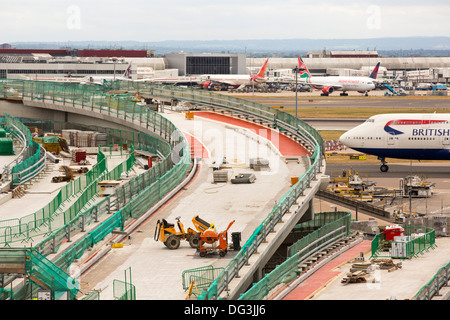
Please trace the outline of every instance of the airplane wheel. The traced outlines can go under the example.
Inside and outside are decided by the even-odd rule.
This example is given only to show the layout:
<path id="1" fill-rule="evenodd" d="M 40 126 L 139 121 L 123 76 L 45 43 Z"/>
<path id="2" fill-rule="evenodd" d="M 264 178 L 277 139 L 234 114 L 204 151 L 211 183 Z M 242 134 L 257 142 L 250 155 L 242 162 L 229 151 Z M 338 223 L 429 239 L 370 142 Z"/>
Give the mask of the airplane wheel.
<path id="1" fill-rule="evenodd" d="M 380 169 L 382 173 L 383 172 L 387 172 L 389 168 L 387 165 L 381 165 Z"/>
<path id="2" fill-rule="evenodd" d="M 168 248 L 172 250 L 177 249 L 180 245 L 180 241 L 179 237 L 171 235 L 166 241 L 165 244 Z"/>

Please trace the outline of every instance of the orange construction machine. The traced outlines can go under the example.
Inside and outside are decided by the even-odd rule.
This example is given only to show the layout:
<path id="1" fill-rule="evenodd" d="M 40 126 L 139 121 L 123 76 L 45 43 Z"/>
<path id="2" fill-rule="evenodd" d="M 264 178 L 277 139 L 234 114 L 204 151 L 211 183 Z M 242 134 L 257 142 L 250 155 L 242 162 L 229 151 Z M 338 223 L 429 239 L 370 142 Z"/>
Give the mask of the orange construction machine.
<path id="1" fill-rule="evenodd" d="M 209 229 L 200 234 L 200 243 L 198 249 L 201 257 L 205 257 L 209 253 L 214 253 L 218 252 L 221 257 L 223 257 L 226 255 L 228 248 L 228 231 L 232 225 L 235 221 L 234 219 L 228 226 L 226 230 L 219 233 L 218 234 L 215 230 Z"/>
<path id="2" fill-rule="evenodd" d="M 154 239 L 162 242 L 170 249 L 178 249 L 181 240 L 187 240 L 192 248 L 198 248 L 199 244 L 200 234 L 206 230 L 210 227 L 210 223 L 209 223 L 198 217 L 198 215 L 191 219 L 195 227 L 198 231 L 188 228 L 185 232 L 184 226 L 181 222 L 179 217 L 176 218 L 179 231 L 176 231 L 174 224 L 169 223 L 164 219 L 158 220 L 156 225 Z"/>

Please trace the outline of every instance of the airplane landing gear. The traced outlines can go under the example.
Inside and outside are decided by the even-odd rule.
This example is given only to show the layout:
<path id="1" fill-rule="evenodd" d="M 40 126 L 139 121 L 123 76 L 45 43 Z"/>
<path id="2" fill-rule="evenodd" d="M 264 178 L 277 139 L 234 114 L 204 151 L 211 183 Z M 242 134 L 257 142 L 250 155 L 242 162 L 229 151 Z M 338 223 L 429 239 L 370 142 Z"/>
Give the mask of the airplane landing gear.
<path id="1" fill-rule="evenodd" d="M 382 172 L 386 172 L 390 169 L 389 168 L 386 163 L 388 163 L 385 160 L 385 158 L 379 158 L 377 159 L 381 160 L 382 164 L 380 167 L 380 171 Z"/>

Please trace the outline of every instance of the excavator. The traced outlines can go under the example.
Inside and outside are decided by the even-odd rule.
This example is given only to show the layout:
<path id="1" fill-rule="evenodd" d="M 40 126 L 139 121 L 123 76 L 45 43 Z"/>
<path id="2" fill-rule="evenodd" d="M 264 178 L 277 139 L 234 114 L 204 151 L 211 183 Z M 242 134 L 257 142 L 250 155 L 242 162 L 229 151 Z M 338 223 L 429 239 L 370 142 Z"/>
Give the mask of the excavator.
<path id="1" fill-rule="evenodd" d="M 181 222 L 179 217 L 176 218 L 177 222 L 177 226 L 179 231 L 176 230 L 174 224 L 168 223 L 166 219 L 158 220 L 156 225 L 154 237 L 155 241 L 159 241 L 163 242 L 166 247 L 172 250 L 177 249 L 180 245 L 181 240 L 186 240 L 192 248 L 198 248 L 200 244 L 200 235 L 210 227 L 209 223 L 202 219 L 197 215 L 192 220 L 194 227 L 198 230 L 196 231 L 189 227 L 185 232 L 184 226 Z"/>

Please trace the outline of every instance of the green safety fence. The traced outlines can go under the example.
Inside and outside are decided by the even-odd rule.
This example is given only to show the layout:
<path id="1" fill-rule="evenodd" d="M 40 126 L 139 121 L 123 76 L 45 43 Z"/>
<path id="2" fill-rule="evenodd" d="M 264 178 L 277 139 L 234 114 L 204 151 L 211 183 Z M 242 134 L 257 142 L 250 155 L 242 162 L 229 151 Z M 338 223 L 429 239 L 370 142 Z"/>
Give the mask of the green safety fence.
<path id="1" fill-rule="evenodd" d="M 265 220 L 243 247 L 238 255 L 212 284 L 204 298 L 216 298 L 234 276 L 242 265 L 256 249 L 260 242 L 264 240 L 268 233 L 306 189 L 315 178 L 320 169 L 323 158 L 323 140 L 319 133 L 307 124 L 295 117 L 282 111 L 254 102 L 243 99 L 197 90 L 128 81 L 116 81 L 109 84 L 111 90 L 132 90 L 157 97 L 188 101 L 201 105 L 223 108 L 233 111 L 249 114 L 273 122 L 273 125 L 281 131 L 289 131 L 302 139 L 311 152 L 310 156 L 311 166 L 296 184 L 289 191 L 274 208 Z M 9 82 L 0 87 L 0 96 L 10 97 L 23 95 L 21 99 L 42 100 L 104 114 L 108 116 L 133 122 L 150 131 L 169 142 L 173 150 L 171 157 L 174 163 L 185 162 L 187 158 L 186 154 L 188 150 L 181 134 L 171 122 L 157 113 L 139 105 L 129 99 L 118 97 L 103 90 L 94 89 L 73 85 L 69 86 L 56 83 L 42 83 L 30 81 Z"/>
<path id="2" fill-rule="evenodd" d="M 129 121 L 138 121 L 147 129 L 155 133 L 167 141 L 167 145 L 161 144 L 162 140 L 146 134 L 141 135 L 137 143 L 145 145 L 146 150 L 161 146 L 162 152 L 167 152 L 165 158 L 143 174 L 132 180 L 126 185 L 130 186 L 130 192 L 125 192 L 122 200 L 118 199 L 118 206 L 123 206 L 122 208 L 93 231 L 76 243 L 70 250 L 59 256 L 54 263 L 62 268 L 68 269 L 73 260 L 81 256 L 84 251 L 108 235 L 114 229 L 118 227 L 122 229 L 126 219 L 137 214 L 132 212 L 132 206 L 139 198 L 139 192 L 147 190 L 152 186 L 159 185 L 157 195 L 147 193 L 150 201 L 145 201 L 148 210 L 153 202 L 159 200 L 175 186 L 183 180 L 191 164 L 189 145 L 175 126 L 168 120 L 147 108 L 143 108 L 130 101 L 120 100 L 112 95 L 104 95 L 101 91 L 85 92 L 80 93 L 79 86 L 67 86 L 59 84 L 22 82 L 22 89 L 19 82 L 8 82 L 9 89 L 14 85 L 22 97 L 30 97 L 34 99 L 58 101 L 76 106 L 84 106 L 88 96 L 92 104 L 96 99 L 102 103 L 94 107 L 102 112 L 107 109 L 108 114 L 113 114 Z M 79 215 L 39 244 L 34 248 L 47 254 L 54 252 L 59 248 L 60 244 L 66 241 L 69 234 L 74 231 L 80 231 L 79 225 L 84 227 L 92 222 L 96 222 L 99 215 L 111 212 L 110 197 Z M 139 110 L 139 117 L 129 112 Z M 53 96 L 49 99 L 45 94 L 50 94 L 50 89 Z M 0 85 L 0 96 L 5 87 Z M 58 90 L 63 96 L 55 96 Z M 129 111 L 122 115 L 121 110 Z M 141 213 L 146 212 L 139 206 Z M 151 185 L 143 185 L 146 181 Z M 8 96 L 5 90 L 3 95 Z M 135 106 L 130 108 L 130 103 Z M 90 218 L 95 215 L 95 219 Z"/>
<path id="3" fill-rule="evenodd" d="M 46 158 L 45 151 L 37 142 L 32 139 L 29 129 L 19 121 L 5 112 L 5 129 L 22 142 L 23 148 L 19 156 L 20 160 L 10 170 L 6 175 L 10 176 L 11 185 L 15 187 L 19 185 L 23 184 L 39 174 L 45 167 L 45 162 Z"/>
<path id="4" fill-rule="evenodd" d="M 202 267 L 196 268 L 183 271 L 182 276 L 182 282 L 183 290 L 188 290 L 192 282 L 194 282 L 197 288 L 208 288 L 217 277 L 224 269 L 223 267 L 214 267 L 211 265 Z"/>
<path id="5" fill-rule="evenodd" d="M 116 81 L 118 89 L 137 92 L 156 97 L 192 102 L 193 104 L 219 108 L 238 113 L 249 115 L 271 122 L 274 128 L 291 133 L 300 138 L 310 151 L 310 160 L 311 164 L 306 173 L 300 176 L 299 180 L 279 201 L 260 226 L 256 230 L 240 251 L 213 283 L 205 293 L 201 295 L 198 299 L 216 299 L 222 290 L 226 289 L 232 278 L 238 276 L 239 270 L 248 260 L 249 256 L 254 253 L 259 245 L 273 229 L 275 225 L 303 193 L 320 170 L 324 152 L 323 139 L 319 133 L 305 122 L 286 112 L 255 102 L 240 98 L 218 94 L 211 92 L 186 88 L 128 81 Z"/>
<path id="6" fill-rule="evenodd" d="M 0 221 L 0 243 L 9 246 L 14 242 L 23 241 L 47 233 L 53 228 L 57 229 L 57 224 L 53 222 L 57 216 L 62 216 L 64 221 L 69 221 L 96 193 L 96 183 L 107 170 L 106 159 L 103 153 L 99 152 L 96 165 L 84 175 L 66 184 L 48 204 L 41 209 L 33 213 L 20 218 Z M 73 197 L 77 197 L 76 201 L 72 203 Z M 70 208 L 65 209 L 66 205 Z"/>
<path id="7" fill-rule="evenodd" d="M 434 296 L 439 295 L 439 291 L 441 288 L 449 285 L 450 277 L 450 260 L 446 265 L 439 269 L 437 273 L 433 277 L 430 281 L 419 290 L 412 300 L 431 300 Z"/>
<path id="8" fill-rule="evenodd" d="M 408 259 L 415 257 L 436 247 L 435 236 L 435 230 L 427 227 L 420 227 L 406 226 L 404 235 L 408 237 L 408 241 L 386 241 L 384 233 L 377 234 L 372 241 L 371 246 L 371 258 L 378 258 L 382 257 L 395 258 L 401 258 Z M 384 245 L 388 242 L 388 248 Z"/>
<path id="9" fill-rule="evenodd" d="M 131 267 L 129 267 L 129 268 L 125 270 L 125 281 L 123 281 L 115 279 L 113 282 L 113 292 L 114 300 L 136 300 L 136 289 L 134 285 L 132 284 L 131 275 Z"/>
<path id="10" fill-rule="evenodd" d="M 79 289 L 79 282 L 74 278 L 69 275 L 63 270 L 59 268 L 33 248 L 6 248 L 1 250 L 2 268 L 8 268 L 13 272 L 19 272 L 26 275 L 24 282 L 30 285 L 33 283 L 35 288 L 48 288 L 50 285 L 52 289 L 52 298 L 57 300 L 67 293 L 69 299 L 74 299 Z M 0 298 L 7 299 L 15 299 L 19 296 L 23 295 L 30 299 L 33 298 L 33 290 L 25 291 L 19 289 L 19 292 L 11 290 L 4 289 L 0 292 L 3 296 Z M 6 279 L 4 274 L 2 280 Z"/>
<path id="11" fill-rule="evenodd" d="M 79 290 L 79 281 L 69 275 L 63 270 L 59 268 L 49 260 L 34 249 L 31 248 L 27 250 L 27 275 L 32 276 L 31 280 L 39 285 L 37 279 L 48 285 L 50 283 L 55 299 L 58 299 L 58 294 L 61 295 L 65 293 L 69 293 L 68 299 L 74 300 Z"/>
<path id="12" fill-rule="evenodd" d="M 136 300 L 136 290 L 134 285 L 120 280 L 114 279 L 113 282 L 113 290 L 114 300 Z"/>
<path id="13" fill-rule="evenodd" d="M 309 257 L 340 238 L 347 236 L 350 232 L 351 212 L 338 212 L 328 212 L 315 214 L 314 219 L 296 226 L 303 228 L 317 227 L 319 228 L 298 241 L 289 248 L 288 258 L 281 264 L 277 266 L 273 271 L 266 275 L 259 282 L 255 283 L 252 287 L 239 297 L 239 300 L 262 300 L 273 288 L 282 283 L 288 283 L 300 275 L 299 270 L 299 265 Z"/>

